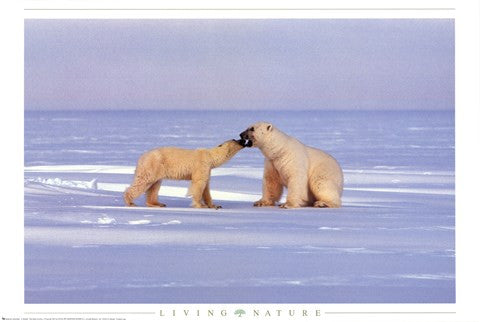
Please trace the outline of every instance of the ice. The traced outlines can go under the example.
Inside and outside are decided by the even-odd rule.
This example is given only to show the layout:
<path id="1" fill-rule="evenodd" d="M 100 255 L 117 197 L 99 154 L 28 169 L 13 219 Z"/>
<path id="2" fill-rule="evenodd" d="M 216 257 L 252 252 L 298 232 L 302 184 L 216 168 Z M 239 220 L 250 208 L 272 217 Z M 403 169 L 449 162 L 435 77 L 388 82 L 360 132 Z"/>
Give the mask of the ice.
<path id="1" fill-rule="evenodd" d="M 25 112 L 25 303 L 379 303 L 455 303 L 455 211 L 454 112 L 332 112 L 319 110 L 270 112 L 204 111 L 199 119 L 183 111 L 151 112 Z M 158 200 L 168 205 L 164 208 L 146 208 L 144 196 L 135 201 L 139 207 L 124 207 L 122 193 L 131 182 L 138 157 L 151 148 L 167 145 L 187 148 L 210 147 L 235 137 L 249 125 L 259 120 L 268 120 L 306 144 L 322 148 L 337 158 L 344 170 L 345 184 L 342 209 L 280 209 L 276 207 L 256 208 L 251 204 L 262 196 L 263 155 L 255 148 L 241 150 L 230 162 L 212 171 L 210 184 L 214 202 L 224 207 L 218 210 L 190 208 L 191 199 L 185 197 L 190 182 L 163 180 Z"/>
<path id="2" fill-rule="evenodd" d="M 164 225 L 174 225 L 181 224 L 181 221 L 177 220 L 173 220 L 169 221 L 161 224 Z"/>
<path id="3" fill-rule="evenodd" d="M 149 220 L 144 219 L 142 220 L 134 220 L 128 221 L 128 224 L 131 225 L 144 225 L 149 224 L 152 222 Z"/>
<path id="4" fill-rule="evenodd" d="M 97 223 L 100 224 L 114 224 L 116 223 L 116 219 L 114 218 L 110 218 L 112 217 L 104 216 L 106 217 L 99 218 L 97 219 Z"/>
<path id="5" fill-rule="evenodd" d="M 320 230 L 332 230 L 337 231 L 341 230 L 341 228 L 335 227 L 327 227 L 323 226 L 318 228 Z"/>

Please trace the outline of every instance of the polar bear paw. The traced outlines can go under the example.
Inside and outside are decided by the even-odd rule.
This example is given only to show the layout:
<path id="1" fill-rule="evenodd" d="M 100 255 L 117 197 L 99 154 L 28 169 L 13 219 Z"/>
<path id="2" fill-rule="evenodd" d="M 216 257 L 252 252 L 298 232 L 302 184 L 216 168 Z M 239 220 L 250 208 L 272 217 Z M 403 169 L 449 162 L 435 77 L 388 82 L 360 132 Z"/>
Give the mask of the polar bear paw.
<path id="1" fill-rule="evenodd" d="M 157 208 L 166 207 L 166 204 L 158 202 L 154 202 L 156 203 L 146 203 L 147 207 L 153 207 Z"/>
<path id="2" fill-rule="evenodd" d="M 252 204 L 256 207 L 263 207 L 274 206 L 275 204 L 275 203 L 271 201 L 268 201 L 261 199 L 257 201 Z"/>
<path id="3" fill-rule="evenodd" d="M 341 206 L 341 201 L 334 201 L 328 202 L 320 201 L 316 201 L 313 205 L 314 207 L 325 208 L 340 208 Z"/>
<path id="4" fill-rule="evenodd" d="M 208 205 L 203 203 L 192 203 L 192 207 L 195 208 L 204 208 L 219 209 L 223 207 L 218 205 L 212 204 Z"/>
<path id="5" fill-rule="evenodd" d="M 296 205 L 288 202 L 284 203 L 281 203 L 279 207 L 284 209 L 297 208 L 301 207 L 300 205 Z"/>

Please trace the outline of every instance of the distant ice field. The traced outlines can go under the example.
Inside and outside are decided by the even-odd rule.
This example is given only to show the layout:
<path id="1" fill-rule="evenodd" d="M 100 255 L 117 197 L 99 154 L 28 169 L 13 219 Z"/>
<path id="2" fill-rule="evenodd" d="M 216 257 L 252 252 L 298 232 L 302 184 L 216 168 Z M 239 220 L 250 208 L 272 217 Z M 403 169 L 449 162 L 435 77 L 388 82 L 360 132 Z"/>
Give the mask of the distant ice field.
<path id="1" fill-rule="evenodd" d="M 339 111 L 288 111 L 266 112 L 238 111 L 192 111 L 42 112 L 25 111 L 25 303 L 450 303 L 455 302 L 455 170 L 454 113 L 426 111 L 381 112 Z M 259 120 L 268 121 L 306 144 L 320 148 L 333 155 L 344 169 L 345 185 L 342 209 L 320 209 L 308 208 L 284 210 L 277 207 L 255 208 L 251 205 L 261 197 L 263 157 L 258 149 L 244 149 L 225 165 L 212 171 L 211 188 L 214 201 L 224 207 L 219 210 L 189 208 L 190 199 L 185 196 L 189 182 L 164 180 L 158 199 L 168 205 L 163 210 L 143 207 L 127 208 L 123 206 L 122 193 L 131 182 L 137 159 L 143 152 L 159 146 L 177 146 L 187 148 L 212 147 L 235 137 L 249 125 Z M 136 204 L 145 204 L 142 196 Z"/>

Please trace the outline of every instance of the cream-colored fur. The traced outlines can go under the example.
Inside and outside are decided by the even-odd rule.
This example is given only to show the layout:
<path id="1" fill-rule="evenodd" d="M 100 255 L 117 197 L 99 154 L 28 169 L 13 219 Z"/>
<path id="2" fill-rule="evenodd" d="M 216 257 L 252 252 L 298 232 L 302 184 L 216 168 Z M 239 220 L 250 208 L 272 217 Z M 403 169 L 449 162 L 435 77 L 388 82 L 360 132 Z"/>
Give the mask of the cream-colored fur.
<path id="1" fill-rule="evenodd" d="M 251 140 L 254 147 L 258 147 L 265 156 L 262 194 L 262 198 L 254 203 L 254 206 L 273 206 L 281 197 L 285 186 L 288 190 L 286 202 L 280 206 L 284 208 L 291 208 L 308 206 L 337 208 L 341 206 L 341 198 L 343 190 L 343 173 L 337 161 L 330 155 L 318 149 L 305 145 L 296 139 L 282 132 L 271 124 L 262 121 L 251 126 L 241 133 L 241 138 Z"/>
<path id="2" fill-rule="evenodd" d="M 124 194 L 124 201 L 127 206 L 135 206 L 134 199 L 138 198 L 142 193 L 146 192 L 146 205 L 150 207 L 165 207 L 165 204 L 158 202 L 158 194 L 162 179 L 187 180 L 191 180 L 191 183 L 188 195 L 192 195 L 192 206 L 196 208 L 221 208 L 218 206 L 214 205 L 210 194 L 209 186 L 211 169 L 219 166 L 231 159 L 237 152 L 241 150 L 244 146 L 234 140 L 229 140 L 216 147 L 209 149 L 201 149 L 191 150 L 172 147 L 163 147 L 152 150 L 145 153 L 139 158 L 131 186 L 127 188 Z"/>

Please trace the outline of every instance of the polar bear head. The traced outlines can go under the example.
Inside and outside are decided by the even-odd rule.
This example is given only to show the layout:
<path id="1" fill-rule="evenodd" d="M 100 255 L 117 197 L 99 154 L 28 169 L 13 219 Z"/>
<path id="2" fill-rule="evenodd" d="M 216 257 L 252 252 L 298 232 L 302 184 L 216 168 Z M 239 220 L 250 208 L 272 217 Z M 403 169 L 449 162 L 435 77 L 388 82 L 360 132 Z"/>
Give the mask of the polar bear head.
<path id="1" fill-rule="evenodd" d="M 258 122 L 248 127 L 245 131 L 239 134 L 242 139 L 247 140 L 245 146 L 251 147 L 251 146 L 255 147 L 259 147 L 263 146 L 265 142 L 268 142 L 274 131 L 274 127 L 271 123 L 263 122 Z"/>
<path id="2" fill-rule="evenodd" d="M 240 140 L 236 140 L 232 139 L 224 142 L 216 147 L 210 149 L 210 153 L 213 158 L 214 168 L 226 162 L 232 158 L 236 153 L 245 147 L 246 141 L 242 139 Z"/>

